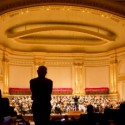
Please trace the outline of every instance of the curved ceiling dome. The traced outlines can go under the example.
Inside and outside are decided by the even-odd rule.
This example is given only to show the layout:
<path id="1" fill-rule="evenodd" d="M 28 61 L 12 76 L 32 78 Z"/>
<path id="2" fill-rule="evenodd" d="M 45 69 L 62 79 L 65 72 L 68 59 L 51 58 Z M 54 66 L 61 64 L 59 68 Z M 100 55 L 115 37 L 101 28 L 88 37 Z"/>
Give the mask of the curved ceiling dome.
<path id="1" fill-rule="evenodd" d="M 97 53 L 104 52 L 119 48 L 125 46 L 125 15 L 124 2 L 111 0 L 110 2 L 106 0 L 102 0 L 100 3 L 99 0 L 92 1 L 90 0 L 81 1 L 83 0 L 73 0 L 75 1 L 69 0 L 68 2 L 64 0 L 60 2 L 59 0 L 42 0 L 44 1 L 37 0 L 35 1 L 31 0 L 29 3 L 29 0 L 8 0 L 4 1 L 0 1 L 0 32 L 0 44 L 5 47 L 9 48 L 13 50 L 25 52 L 51 52 L 80 53 Z"/>

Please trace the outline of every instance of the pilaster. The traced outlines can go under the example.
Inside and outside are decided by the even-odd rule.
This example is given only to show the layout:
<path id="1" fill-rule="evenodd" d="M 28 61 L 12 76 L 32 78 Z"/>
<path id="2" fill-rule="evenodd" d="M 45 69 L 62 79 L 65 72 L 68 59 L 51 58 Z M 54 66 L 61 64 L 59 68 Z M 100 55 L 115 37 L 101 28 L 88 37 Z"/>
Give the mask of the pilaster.
<path id="1" fill-rule="evenodd" d="M 74 77 L 75 77 L 74 81 L 75 79 L 74 84 L 74 89 L 73 94 L 76 95 L 83 95 L 84 91 L 84 87 L 85 85 L 84 84 L 86 83 L 83 83 L 83 78 L 84 80 L 83 76 L 84 78 L 83 71 L 83 67 L 84 69 L 83 62 L 81 61 L 79 62 L 75 62 L 74 65 Z"/>
<path id="2" fill-rule="evenodd" d="M 110 94 L 118 94 L 118 89 L 117 76 L 117 67 L 118 63 L 117 60 L 111 60 L 110 63 Z"/>
<path id="3" fill-rule="evenodd" d="M 9 85 L 8 81 L 9 73 L 9 69 L 8 71 L 9 67 L 9 62 L 8 53 L 5 52 L 3 56 L 3 60 L 4 74 L 4 78 L 3 89 L 3 93 L 4 95 L 9 94 L 9 89 L 8 91 Z"/>

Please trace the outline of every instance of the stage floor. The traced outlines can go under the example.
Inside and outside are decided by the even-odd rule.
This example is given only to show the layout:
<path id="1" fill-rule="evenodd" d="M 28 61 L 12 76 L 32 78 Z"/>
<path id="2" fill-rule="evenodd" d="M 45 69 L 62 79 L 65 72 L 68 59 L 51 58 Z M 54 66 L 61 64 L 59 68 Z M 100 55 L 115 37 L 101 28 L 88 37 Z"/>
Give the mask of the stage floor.
<path id="1" fill-rule="evenodd" d="M 69 118 L 73 118 L 72 117 L 76 119 L 78 119 L 79 118 L 82 113 L 83 115 L 83 112 L 79 111 L 71 111 L 65 114 L 60 114 L 62 115 L 58 114 L 51 114 L 51 115 L 50 119 L 57 118 L 63 118 L 66 114 Z M 24 119 L 32 122 L 33 120 L 33 115 L 31 114 L 27 115 L 23 115 L 23 117 Z"/>

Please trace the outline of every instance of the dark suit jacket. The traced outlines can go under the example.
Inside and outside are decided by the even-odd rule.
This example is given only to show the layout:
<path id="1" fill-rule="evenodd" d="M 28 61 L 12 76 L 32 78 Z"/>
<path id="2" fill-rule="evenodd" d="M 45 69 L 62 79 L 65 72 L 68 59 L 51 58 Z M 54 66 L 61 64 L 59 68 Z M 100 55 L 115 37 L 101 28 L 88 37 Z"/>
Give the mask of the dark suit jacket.
<path id="1" fill-rule="evenodd" d="M 30 82 L 30 89 L 32 93 L 32 99 L 34 104 L 39 106 L 39 104 L 42 108 L 42 106 L 44 107 L 50 105 L 51 97 L 52 90 L 53 86 L 53 84 L 52 80 L 46 78 L 36 77 L 38 78 L 31 79 Z"/>

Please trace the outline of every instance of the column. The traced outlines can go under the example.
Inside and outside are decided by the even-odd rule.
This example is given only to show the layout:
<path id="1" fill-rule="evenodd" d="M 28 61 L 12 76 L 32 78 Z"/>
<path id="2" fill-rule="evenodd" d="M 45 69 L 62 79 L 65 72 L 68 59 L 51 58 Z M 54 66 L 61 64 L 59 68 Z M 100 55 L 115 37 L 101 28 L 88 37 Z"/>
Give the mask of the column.
<path id="1" fill-rule="evenodd" d="M 3 73 L 3 60 L 1 58 L 0 63 L 0 85 L 1 93 L 3 93 L 3 85 L 4 81 L 3 76 L 4 78 Z"/>
<path id="2" fill-rule="evenodd" d="M 74 66 L 74 78 L 75 76 L 74 81 L 75 79 L 74 84 L 74 89 L 73 94 L 76 95 L 83 95 L 84 91 L 84 87 L 83 78 L 84 77 L 83 72 L 83 67 L 84 69 L 83 64 L 84 63 L 75 63 Z"/>
<path id="3" fill-rule="evenodd" d="M 9 73 L 8 74 L 9 70 L 9 61 L 7 53 L 6 52 L 3 56 L 3 65 L 4 69 L 3 67 L 4 71 L 4 77 L 3 90 L 3 94 L 9 94 L 9 85 L 8 81 Z"/>
<path id="4" fill-rule="evenodd" d="M 118 88 L 117 79 L 117 62 L 116 61 L 112 61 L 110 64 L 110 93 L 114 94 L 118 92 Z"/>

